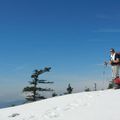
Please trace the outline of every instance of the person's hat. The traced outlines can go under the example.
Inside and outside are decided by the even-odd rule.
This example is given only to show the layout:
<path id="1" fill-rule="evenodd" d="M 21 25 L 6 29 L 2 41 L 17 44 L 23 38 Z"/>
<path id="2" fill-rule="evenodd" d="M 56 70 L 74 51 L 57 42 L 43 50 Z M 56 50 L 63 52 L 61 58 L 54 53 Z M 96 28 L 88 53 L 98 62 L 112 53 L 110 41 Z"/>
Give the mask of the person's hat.
<path id="1" fill-rule="evenodd" d="M 112 48 L 111 47 L 110 52 L 114 52 L 116 51 Z"/>

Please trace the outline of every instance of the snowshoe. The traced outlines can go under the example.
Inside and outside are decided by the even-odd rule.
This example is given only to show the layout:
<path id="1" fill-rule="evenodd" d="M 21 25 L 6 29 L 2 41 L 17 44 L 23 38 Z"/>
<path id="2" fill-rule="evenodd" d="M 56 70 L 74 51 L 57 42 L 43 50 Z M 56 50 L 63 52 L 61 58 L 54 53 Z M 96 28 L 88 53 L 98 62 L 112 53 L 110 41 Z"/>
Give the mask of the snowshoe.
<path id="1" fill-rule="evenodd" d="M 114 87 L 114 89 L 120 89 L 120 85 L 119 84 L 115 84 Z"/>

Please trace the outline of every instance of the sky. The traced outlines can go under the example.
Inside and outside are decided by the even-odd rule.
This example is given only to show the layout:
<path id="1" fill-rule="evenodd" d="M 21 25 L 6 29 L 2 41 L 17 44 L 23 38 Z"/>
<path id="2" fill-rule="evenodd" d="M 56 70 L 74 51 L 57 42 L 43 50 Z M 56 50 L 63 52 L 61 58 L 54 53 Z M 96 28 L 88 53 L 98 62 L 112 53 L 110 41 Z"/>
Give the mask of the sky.
<path id="1" fill-rule="evenodd" d="M 65 92 L 69 82 L 74 89 L 74 92 L 78 92 L 84 90 L 86 86 L 93 88 L 96 81 L 97 87 L 101 89 L 110 81 L 111 77 L 111 72 L 110 67 L 106 68 L 103 65 L 104 61 L 109 60 L 109 52 L 110 48 L 115 48 L 116 51 L 120 51 L 120 6 L 120 1 L 116 0 L 97 1 L 95 0 L 56 0 L 22 0 L 18 1 L 14 0 L 0 0 L 0 102 L 5 101 L 20 99 L 25 97 L 22 92 L 22 89 L 26 86 L 30 84 L 27 82 L 31 80 L 31 75 L 35 69 L 42 69 L 47 66 L 52 67 L 51 71 L 40 76 L 41 79 L 46 79 L 50 81 L 54 81 L 54 84 L 48 87 L 52 87 L 58 92 Z"/>

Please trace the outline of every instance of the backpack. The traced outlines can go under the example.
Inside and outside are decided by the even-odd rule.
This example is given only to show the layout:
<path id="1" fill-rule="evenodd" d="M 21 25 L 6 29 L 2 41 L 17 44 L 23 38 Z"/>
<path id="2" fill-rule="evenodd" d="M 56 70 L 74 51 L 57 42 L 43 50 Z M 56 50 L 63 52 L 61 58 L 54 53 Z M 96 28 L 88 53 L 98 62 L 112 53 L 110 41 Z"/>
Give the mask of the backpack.
<path id="1" fill-rule="evenodd" d="M 117 52 L 116 54 L 119 59 L 120 62 L 120 52 Z"/>
<path id="2" fill-rule="evenodd" d="M 118 77 L 113 80 L 113 81 L 115 84 L 119 84 L 120 86 L 120 78 Z"/>

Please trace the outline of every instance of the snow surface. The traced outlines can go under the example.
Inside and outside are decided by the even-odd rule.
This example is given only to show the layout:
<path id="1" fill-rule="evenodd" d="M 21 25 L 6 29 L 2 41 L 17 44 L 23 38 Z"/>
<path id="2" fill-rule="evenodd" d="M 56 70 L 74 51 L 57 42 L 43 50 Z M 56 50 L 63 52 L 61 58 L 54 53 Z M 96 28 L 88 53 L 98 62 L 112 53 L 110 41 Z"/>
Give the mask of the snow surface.
<path id="1" fill-rule="evenodd" d="M 36 102 L 22 105 L 14 107 L 8 108 L 0 109 L 0 120 L 120 120 L 120 90 L 115 90 L 111 89 L 111 90 L 98 91 L 90 92 L 85 92 L 74 94 L 57 97 L 52 98 Z"/>

